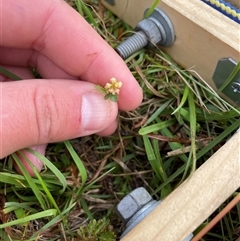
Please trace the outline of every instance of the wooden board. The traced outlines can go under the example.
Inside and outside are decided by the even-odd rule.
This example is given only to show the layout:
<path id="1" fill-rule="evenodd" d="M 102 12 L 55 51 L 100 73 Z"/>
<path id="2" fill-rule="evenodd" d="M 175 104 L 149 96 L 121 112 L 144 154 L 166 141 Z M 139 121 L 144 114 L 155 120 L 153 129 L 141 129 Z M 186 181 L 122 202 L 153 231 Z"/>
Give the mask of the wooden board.
<path id="1" fill-rule="evenodd" d="M 132 230 L 120 241 L 179 241 L 183 240 L 201 224 L 235 191 L 240 187 L 240 130 L 220 149 L 209 159 L 190 177 L 174 191 Z"/>
<path id="2" fill-rule="evenodd" d="M 226 1 L 228 2 L 239 9 L 240 9 L 240 1 L 238 0 L 230 0 Z"/>
<path id="3" fill-rule="evenodd" d="M 194 75 L 207 82 L 210 86 L 216 90 L 212 77 L 216 66 L 219 59 L 223 58 L 230 57 L 237 62 L 240 60 L 240 25 L 199 0 L 161 0 L 158 6 L 168 14 L 175 28 L 176 40 L 172 46 L 164 49 L 177 63 L 183 67 L 192 71 Z M 115 0 L 115 6 L 108 5 L 105 0 L 102 0 L 103 4 L 112 11 L 120 18 L 133 27 L 143 18 L 143 12 L 154 2 L 151 0 Z M 238 6 L 240 5 L 239 0 L 229 0 L 234 4 Z M 223 97 L 235 106 L 240 105 L 232 102 L 228 97 L 224 96 Z"/>

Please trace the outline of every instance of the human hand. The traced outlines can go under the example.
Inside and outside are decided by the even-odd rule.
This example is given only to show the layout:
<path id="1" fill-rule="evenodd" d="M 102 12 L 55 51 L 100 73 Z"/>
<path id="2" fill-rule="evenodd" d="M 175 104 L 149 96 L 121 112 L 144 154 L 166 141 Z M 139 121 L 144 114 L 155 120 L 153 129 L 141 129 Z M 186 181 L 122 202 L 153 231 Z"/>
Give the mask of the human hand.
<path id="1" fill-rule="evenodd" d="M 0 0 L 1 21 L 0 30 L 0 65 L 24 79 L 20 81 L 12 81 L 0 75 L 1 124 L 0 128 L 0 159 L 16 151 L 28 147 L 32 148 L 44 154 L 47 143 L 56 142 L 97 133 L 101 135 L 108 135 L 114 132 L 117 126 L 116 119 L 118 108 L 122 110 L 132 110 L 139 106 L 142 100 L 142 90 L 122 60 L 115 52 L 93 29 L 78 13 L 61 0 L 22 0 L 18 1 L 12 0 Z M 103 96 L 96 88 L 96 84 L 103 86 L 113 77 L 123 83 L 117 104 L 109 100 L 104 100 Z M 42 166 L 41 162 L 29 154 L 25 153 L 34 165 L 40 170 Z M 28 67 L 34 67 L 43 79 L 35 79 Z M 22 160 L 24 165 L 32 176 L 32 171 L 26 161 Z"/>

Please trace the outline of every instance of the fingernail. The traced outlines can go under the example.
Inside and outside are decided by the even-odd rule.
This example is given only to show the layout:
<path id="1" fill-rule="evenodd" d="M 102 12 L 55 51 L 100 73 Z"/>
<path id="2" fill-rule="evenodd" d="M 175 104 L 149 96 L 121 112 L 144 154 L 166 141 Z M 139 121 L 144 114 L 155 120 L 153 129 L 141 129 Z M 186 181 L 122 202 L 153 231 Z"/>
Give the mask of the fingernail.
<path id="1" fill-rule="evenodd" d="M 96 131 L 96 132 L 103 129 L 103 127 L 105 127 L 108 122 L 110 113 L 110 102 L 109 100 L 105 100 L 102 94 L 98 92 L 90 92 L 83 95 L 82 100 L 82 113 L 81 111 L 82 116 L 81 117 L 83 129 L 87 131 Z"/>

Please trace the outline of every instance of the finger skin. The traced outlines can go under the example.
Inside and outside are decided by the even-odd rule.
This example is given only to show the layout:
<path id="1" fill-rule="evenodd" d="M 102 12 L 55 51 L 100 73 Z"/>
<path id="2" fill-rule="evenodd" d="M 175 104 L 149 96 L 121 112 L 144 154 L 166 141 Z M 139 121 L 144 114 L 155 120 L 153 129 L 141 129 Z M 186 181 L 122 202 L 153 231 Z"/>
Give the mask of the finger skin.
<path id="1" fill-rule="evenodd" d="M 31 146 L 41 145 L 47 143 L 56 142 L 101 132 L 114 123 L 116 119 L 118 111 L 117 104 L 109 100 L 104 100 L 104 96 L 97 90 L 95 85 L 83 81 L 65 80 L 25 80 L 13 82 L 0 82 L 1 100 L 0 159 L 1 158 L 15 151 Z"/>
<path id="2" fill-rule="evenodd" d="M 6 1 L 0 0 L 2 19 L 0 28 L 1 30 L 0 46 L 7 47 L 33 49 L 44 55 L 53 62 L 66 73 L 72 76 L 81 77 L 81 79 L 104 86 L 113 77 L 123 83 L 122 90 L 119 97 L 119 108 L 123 110 L 132 110 L 139 106 L 142 100 L 142 91 L 138 84 L 126 66 L 124 62 L 117 54 L 93 29 L 80 15 L 63 1 L 49 0 L 23 0 L 19 1 L 11 0 Z M 30 57 L 30 62 L 38 61 Z M 16 36 L 25 36 L 21 38 L 16 38 Z"/>
<path id="3" fill-rule="evenodd" d="M 16 66 L 21 66 L 22 67 L 29 68 L 29 66 L 34 67 L 41 76 L 42 78 L 47 79 L 80 79 L 67 73 L 58 66 L 51 60 L 47 57 L 39 52 L 31 49 L 20 49 L 12 48 L 0 47 L 0 54 L 1 52 L 0 60 L 0 64 L 4 65 L 13 66 L 16 68 Z M 23 75 L 21 79 L 25 79 Z M 13 71 L 15 71 L 14 68 Z"/>
<path id="4" fill-rule="evenodd" d="M 116 131 L 118 123 L 116 119 L 112 124 L 102 131 L 97 133 L 99 136 L 108 136 L 112 134 Z"/>

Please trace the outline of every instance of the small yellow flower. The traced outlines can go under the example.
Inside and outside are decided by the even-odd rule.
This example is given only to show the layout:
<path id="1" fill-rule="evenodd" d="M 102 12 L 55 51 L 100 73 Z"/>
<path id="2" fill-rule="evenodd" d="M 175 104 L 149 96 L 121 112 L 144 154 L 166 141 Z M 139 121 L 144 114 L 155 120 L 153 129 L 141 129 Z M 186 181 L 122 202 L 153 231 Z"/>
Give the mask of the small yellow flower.
<path id="1" fill-rule="evenodd" d="M 122 85 L 122 82 L 118 82 L 115 78 L 112 78 L 110 79 L 111 83 L 107 83 L 104 88 L 105 89 L 107 94 L 118 95 L 119 95 L 119 92 Z"/>
<path id="2" fill-rule="evenodd" d="M 112 78 L 110 79 L 111 83 L 107 83 L 104 88 L 102 86 L 98 85 L 96 87 L 101 93 L 105 94 L 104 97 L 105 100 L 109 99 L 114 102 L 117 102 L 118 100 L 120 89 L 122 85 L 122 82 L 118 82 L 115 78 Z"/>

